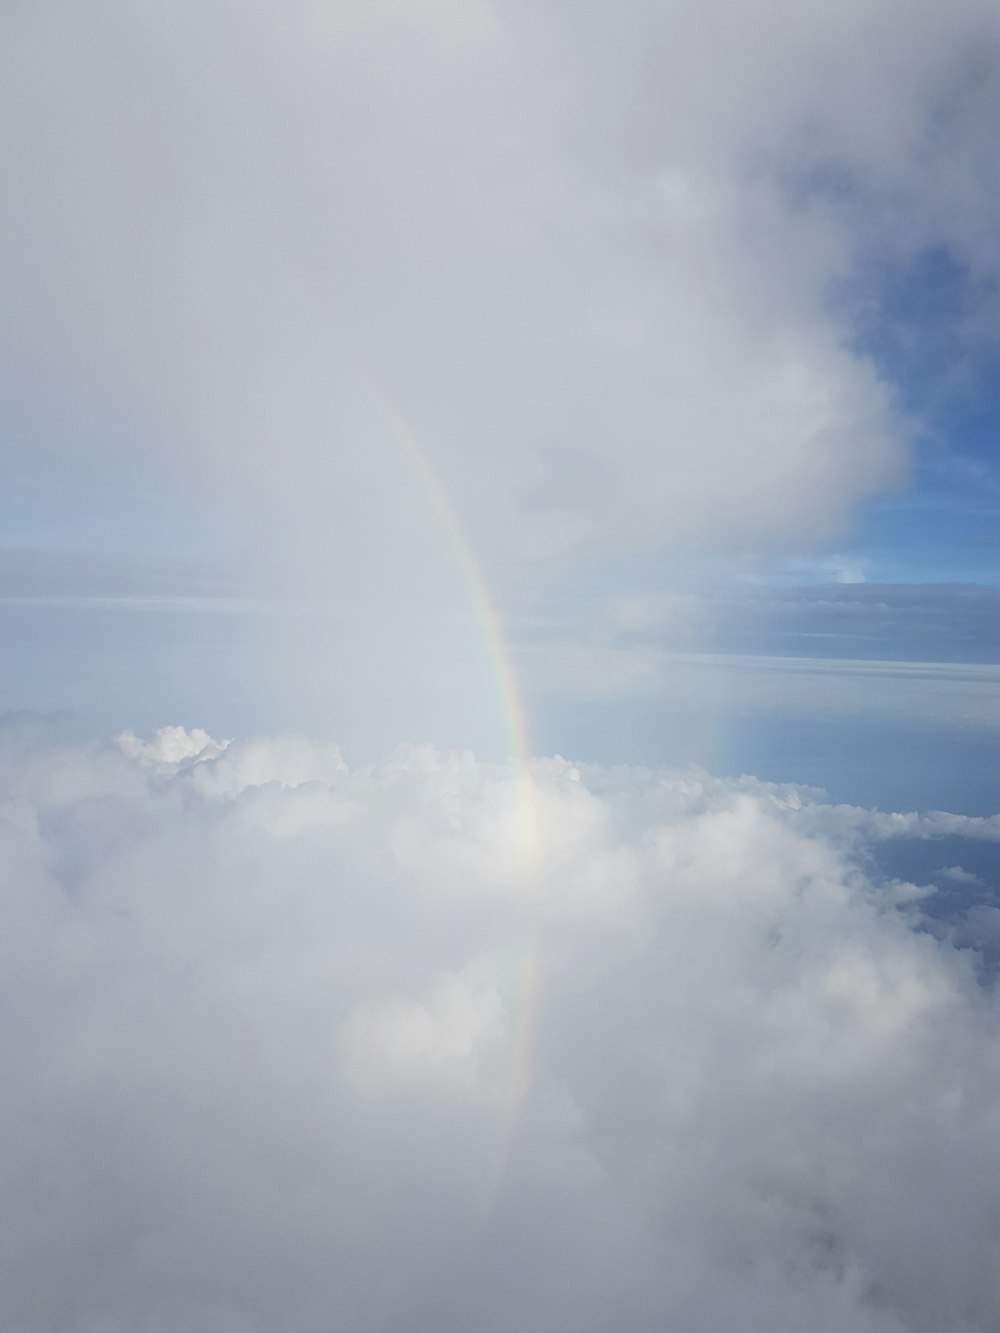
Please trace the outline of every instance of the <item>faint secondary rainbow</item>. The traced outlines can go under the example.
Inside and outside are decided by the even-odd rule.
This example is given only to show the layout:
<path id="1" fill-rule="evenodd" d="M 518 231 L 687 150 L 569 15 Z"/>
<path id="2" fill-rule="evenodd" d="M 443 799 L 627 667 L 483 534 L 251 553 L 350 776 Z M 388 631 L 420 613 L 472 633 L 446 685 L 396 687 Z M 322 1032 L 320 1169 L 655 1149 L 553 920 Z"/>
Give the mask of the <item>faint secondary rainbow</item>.
<path id="1" fill-rule="evenodd" d="M 528 881 L 535 876 L 538 854 L 538 817 L 536 789 L 530 766 L 531 755 L 526 712 L 499 614 L 494 605 L 478 559 L 452 503 L 412 425 L 368 361 L 355 351 L 351 358 L 370 397 L 422 487 L 481 626 L 493 670 L 507 733 L 517 800 L 520 872 Z M 491 1171 L 484 1212 L 490 1214 L 501 1187 L 521 1114 L 532 1080 L 534 1042 L 539 1004 L 541 969 L 538 945 L 530 943 L 519 958 L 514 1013 L 508 1045 L 508 1060 L 502 1101 L 500 1139 Z"/>

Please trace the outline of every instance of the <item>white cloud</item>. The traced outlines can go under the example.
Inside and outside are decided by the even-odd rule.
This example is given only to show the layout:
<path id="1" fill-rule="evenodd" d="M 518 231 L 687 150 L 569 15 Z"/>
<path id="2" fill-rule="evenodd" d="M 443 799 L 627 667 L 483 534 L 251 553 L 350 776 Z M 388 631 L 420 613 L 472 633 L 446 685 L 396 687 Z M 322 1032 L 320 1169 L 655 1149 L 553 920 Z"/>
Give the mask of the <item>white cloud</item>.
<path id="1" fill-rule="evenodd" d="M 995 84 L 980 58 L 997 36 L 995 8 L 972 0 L 945 7 L 811 3 L 631 5 L 624 16 L 592 6 L 432 3 L 416 14 L 399 4 L 255 4 L 251 19 L 220 2 L 136 7 L 109 0 L 66 13 L 48 2 L 11 7 L 4 17 L 4 208 L 7 410 L 29 435 L 63 448 L 135 454 L 182 481 L 212 527 L 245 511 L 264 568 L 322 588 L 393 587 L 418 576 L 439 535 L 430 500 L 367 394 L 356 357 L 367 356 L 405 407 L 475 540 L 504 570 L 521 560 L 615 549 L 801 547 L 836 536 L 857 501 L 903 475 L 907 424 L 853 341 L 848 313 L 831 304 L 832 289 L 878 249 L 950 244 L 981 271 L 996 263 Z"/>
<path id="2" fill-rule="evenodd" d="M 108 605 L 188 604 L 209 564 L 239 570 L 220 608 L 338 606 L 346 630 L 305 609 L 218 645 L 219 662 L 270 660 L 275 693 L 351 700 L 370 748 L 396 697 L 437 736 L 494 707 L 492 665 L 465 619 L 447 643 L 433 575 L 469 560 L 442 514 L 440 482 L 496 582 L 539 594 L 585 586 L 605 610 L 531 639 L 536 693 L 678 699 L 688 714 L 739 678 L 745 702 L 807 715 L 826 693 L 829 712 L 992 724 L 995 667 L 679 655 L 711 622 L 710 606 L 657 585 L 623 596 L 629 568 L 681 569 L 692 551 L 778 561 L 840 539 L 857 502 L 904 477 L 910 422 L 862 352 L 842 294 L 869 264 L 942 246 L 987 280 L 998 273 L 996 8 L 982 0 L 922 7 L 891 0 L 629 5 L 382 0 L 55 4 L 7 5 L 0 43 L 1 400 L 11 452 L 49 451 L 53 487 L 98 468 L 143 543 L 143 487 L 190 507 L 199 533 L 176 589 L 151 560 L 148 588 L 111 553 L 72 572 L 73 557 L 16 560 L 29 602 L 109 598 Z M 924 890 L 871 880 L 863 852 L 889 837 L 996 839 L 999 818 L 824 806 L 813 793 L 743 780 L 536 761 L 532 781 L 464 754 L 404 746 L 367 769 L 301 737 L 229 742 L 177 726 L 107 746 L 73 746 L 25 722 L 0 734 L 0 1050 L 0 1209 L 4 1318 L 14 1333 L 318 1333 L 322 1330 L 765 1330 L 769 1333 L 984 1333 L 997 1327 L 999 1014 L 976 969 L 997 947 L 996 909 L 979 901 L 961 923 L 920 930 Z M 802 574 L 851 582 L 865 570 L 850 556 L 800 557 Z M 428 460 L 393 426 L 393 398 L 405 409 Z M 594 591 L 585 575 L 608 552 L 624 558 Z M 116 639 L 107 676 L 127 675 Z"/>
<path id="3" fill-rule="evenodd" d="M 953 884 L 970 887 L 985 887 L 984 882 L 980 876 L 959 865 L 944 868 L 938 872 L 940 877 Z"/>
<path id="4" fill-rule="evenodd" d="M 520 794 L 508 771 L 426 748 L 399 750 L 378 767 L 349 771 L 336 751 L 292 738 L 217 746 L 202 734 L 167 728 L 154 741 L 77 748 L 15 727 L 3 733 L 0 862 L 6 901 L 0 1017 L 5 1073 L 0 1109 L 5 1320 L 20 1333 L 231 1330 L 506 1329 L 768 1329 L 932 1333 L 994 1329 L 1000 1310 L 994 1259 L 1000 1174 L 994 1149 L 1000 1079 L 995 998 L 975 982 L 972 954 L 914 927 L 917 895 L 869 882 L 855 853 L 891 833 L 984 837 L 984 822 L 830 809 L 794 787 L 537 761 L 538 855 L 526 862 L 517 816 Z M 994 938 L 984 916 L 967 935 Z"/>
<path id="5" fill-rule="evenodd" d="M 125 731 L 118 739 L 119 747 L 126 756 L 146 765 L 175 766 L 186 759 L 199 760 L 217 757 L 229 745 L 227 741 L 217 742 L 201 728 L 186 729 L 179 726 L 168 726 L 158 729 L 151 741 L 140 740 L 132 731 Z"/>

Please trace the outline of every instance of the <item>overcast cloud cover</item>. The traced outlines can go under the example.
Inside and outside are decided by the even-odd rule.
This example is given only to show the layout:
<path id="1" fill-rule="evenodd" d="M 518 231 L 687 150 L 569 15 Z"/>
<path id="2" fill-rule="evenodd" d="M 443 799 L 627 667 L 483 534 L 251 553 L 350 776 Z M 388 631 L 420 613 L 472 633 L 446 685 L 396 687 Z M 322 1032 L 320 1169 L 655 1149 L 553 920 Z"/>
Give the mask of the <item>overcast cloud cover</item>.
<path id="1" fill-rule="evenodd" d="M 969 298 L 948 326 L 953 369 L 1000 334 L 1000 14 L 994 0 L 635 0 L 613 5 L 581 0 L 151 0 L 7 0 L 0 15 L 0 532 L 0 704 L 116 715 L 118 740 L 83 744 L 64 723 L 12 715 L 0 728 L 0 1325 L 5 1333 L 509 1333 L 813 1333 L 993 1333 L 1000 1324 L 1000 1050 L 997 1003 L 996 590 L 882 586 L 850 535 L 865 507 L 920 473 L 928 423 L 872 333 L 886 313 L 885 285 L 946 263 Z M 706 756 L 724 696 L 789 728 L 766 773 L 789 777 L 796 742 L 845 735 L 857 766 L 882 773 L 880 809 L 663 760 Z M 504 719 L 482 615 L 493 599 L 545 751 L 559 748 L 559 708 L 608 763 L 490 764 Z M 911 808 L 909 760 L 879 737 L 919 723 L 947 812 Z M 225 742 L 211 718 L 232 715 L 250 736 L 291 715 L 308 735 Z M 995 497 L 996 477 L 955 448 L 935 462 Z M 653 766 L 640 769 L 623 721 L 632 709 Z M 984 562 L 985 543 L 953 564 L 961 579 Z"/>

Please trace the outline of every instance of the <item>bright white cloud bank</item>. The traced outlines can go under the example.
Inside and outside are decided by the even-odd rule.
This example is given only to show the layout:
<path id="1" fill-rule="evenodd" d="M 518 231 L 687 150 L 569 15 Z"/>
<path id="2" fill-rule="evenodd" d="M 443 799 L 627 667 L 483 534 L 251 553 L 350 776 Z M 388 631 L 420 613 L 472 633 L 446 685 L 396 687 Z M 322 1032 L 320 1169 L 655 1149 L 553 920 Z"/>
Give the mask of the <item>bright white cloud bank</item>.
<path id="1" fill-rule="evenodd" d="M 972 955 L 913 928 L 917 891 L 868 881 L 853 855 L 872 840 L 902 833 L 995 835 L 993 824 L 900 820 L 825 806 L 791 788 L 544 761 L 535 767 L 538 848 L 526 852 L 517 786 L 506 771 L 425 748 L 402 749 L 377 768 L 350 772 L 336 752 L 291 739 L 221 745 L 179 728 L 105 748 L 76 747 L 11 724 L 0 748 L 0 870 L 5 886 L 0 1124 L 3 1326 L 15 1333 L 326 1333 L 330 1330 L 647 1330 L 876 1333 L 994 1330 L 1000 1318 L 996 1253 L 1000 1227 L 1000 1033 L 994 996 L 976 983 Z"/>
<path id="2" fill-rule="evenodd" d="M 987 280 L 997 272 L 997 7 L 989 0 L 933 5 L 884 0 L 596 4 L 486 0 L 249 3 L 36 3 L 5 6 L 0 46 L 3 284 L 7 311 L 0 398 L 15 435 L 55 448 L 161 468 L 186 500 L 250 517 L 259 562 L 317 586 L 393 588 L 423 566 L 436 518 L 385 416 L 385 392 L 401 402 L 482 553 L 495 567 L 625 549 L 757 549 L 835 539 L 857 502 L 904 477 L 909 424 L 856 342 L 857 282 L 877 261 L 902 264 L 936 246 Z"/>

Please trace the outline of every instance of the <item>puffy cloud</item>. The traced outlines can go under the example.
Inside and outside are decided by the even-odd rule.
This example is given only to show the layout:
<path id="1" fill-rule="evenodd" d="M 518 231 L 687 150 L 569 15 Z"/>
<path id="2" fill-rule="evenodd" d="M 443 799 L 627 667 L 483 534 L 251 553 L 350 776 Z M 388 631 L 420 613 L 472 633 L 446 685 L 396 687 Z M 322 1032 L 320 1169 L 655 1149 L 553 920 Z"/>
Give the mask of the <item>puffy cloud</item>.
<path id="1" fill-rule="evenodd" d="M 212 529 L 240 519 L 272 535 L 255 559 L 323 587 L 396 586 L 434 545 L 435 510 L 394 435 L 384 398 L 397 397 L 477 542 L 504 570 L 521 560 L 634 547 L 741 548 L 817 541 L 839 532 L 854 502 L 902 477 L 908 426 L 856 342 L 850 307 L 833 299 L 877 252 L 945 245 L 981 271 L 995 268 L 996 200 L 993 136 L 998 88 L 985 58 L 997 36 L 995 7 L 972 0 L 944 7 L 775 1 L 750 15 L 743 4 L 635 3 L 613 16 L 594 5 L 483 3 L 295 3 L 130 5 L 104 0 L 72 12 L 48 2 L 7 8 L 3 46 L 6 294 L 5 403 L 16 434 L 64 452 L 112 450 L 130 477 L 135 453 L 166 474 Z M 387 387 L 372 390 L 368 361 Z"/>
<path id="2" fill-rule="evenodd" d="M 2 1132 L 5 1321 L 20 1333 L 84 1333 L 362 1329 L 747 1329 L 911 1333 L 994 1329 L 1000 1310 L 995 1261 L 1000 1174 L 994 1147 L 1000 1080 L 995 995 L 976 982 L 974 952 L 920 928 L 920 894 L 870 878 L 866 848 L 905 824 L 908 835 L 982 838 L 985 824 L 829 808 L 808 791 L 704 775 L 536 761 L 530 778 L 425 747 L 399 749 L 378 766 L 350 771 L 337 750 L 292 738 L 223 745 L 178 727 L 112 747 L 70 745 L 21 723 L 3 731 L 0 866 L 5 887 Z M 525 795 L 537 814 L 537 841 L 524 826 Z"/>
<path id="3" fill-rule="evenodd" d="M 128 730 L 119 737 L 118 745 L 126 756 L 144 764 L 176 767 L 181 761 L 213 757 L 222 753 L 229 742 L 217 742 L 201 728 L 188 729 L 178 726 L 161 727 L 150 741 L 144 741 Z"/>
<path id="4" fill-rule="evenodd" d="M 942 877 L 955 884 L 973 887 L 984 887 L 982 878 L 973 872 L 967 870 L 963 867 L 958 865 L 945 868 L 939 872 Z"/>

